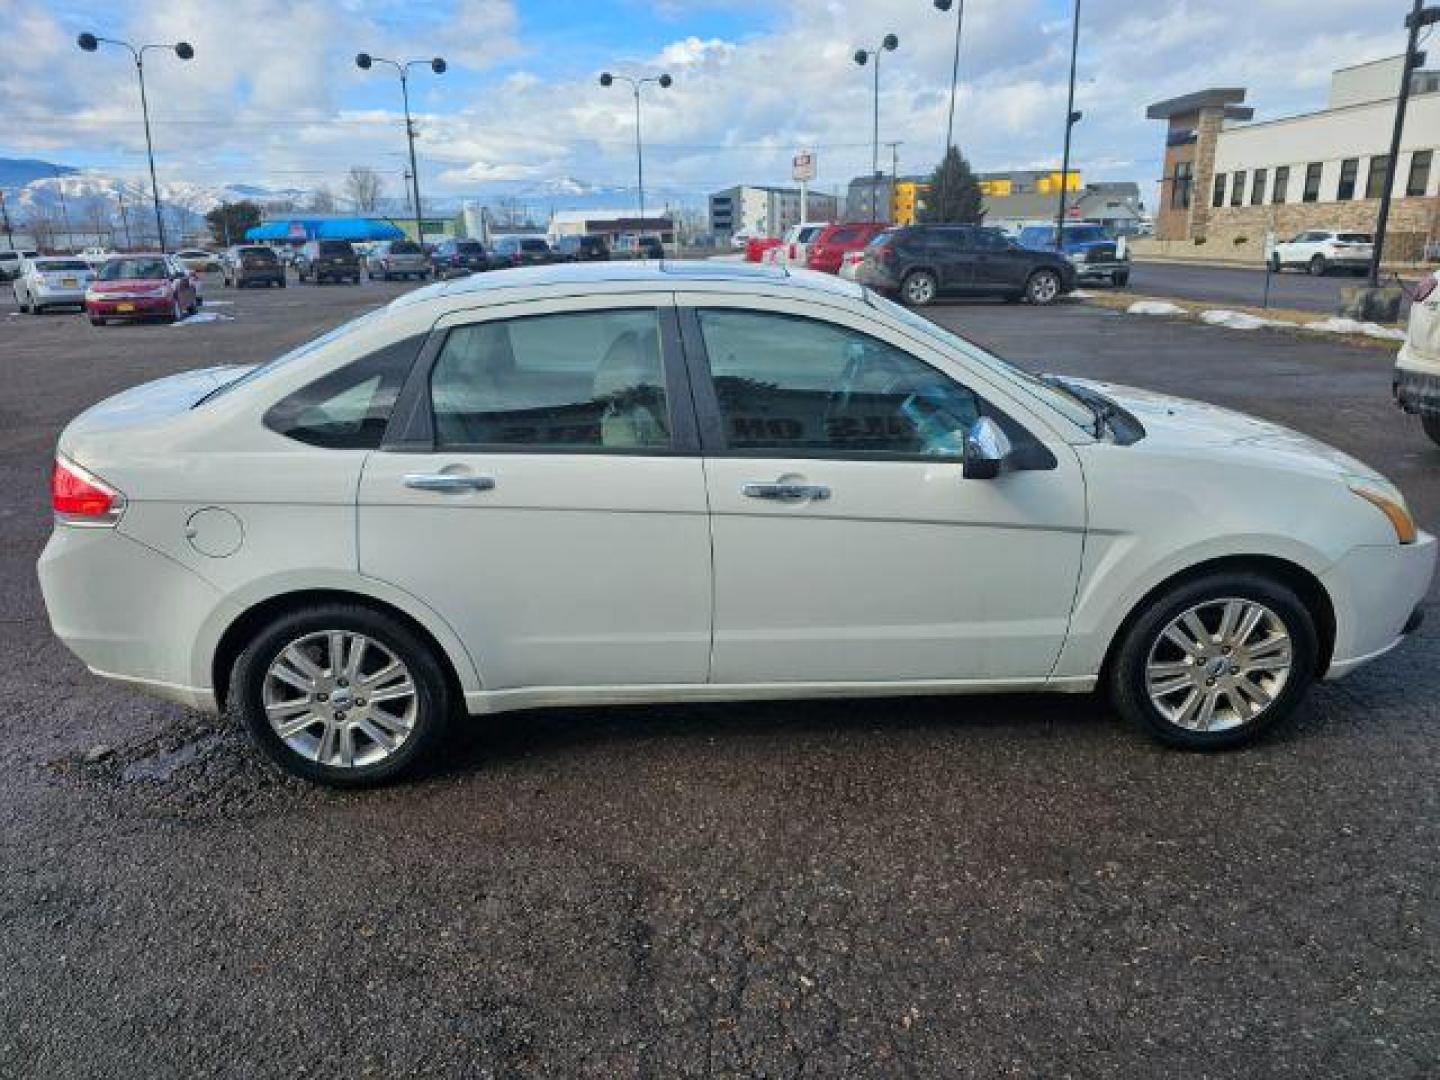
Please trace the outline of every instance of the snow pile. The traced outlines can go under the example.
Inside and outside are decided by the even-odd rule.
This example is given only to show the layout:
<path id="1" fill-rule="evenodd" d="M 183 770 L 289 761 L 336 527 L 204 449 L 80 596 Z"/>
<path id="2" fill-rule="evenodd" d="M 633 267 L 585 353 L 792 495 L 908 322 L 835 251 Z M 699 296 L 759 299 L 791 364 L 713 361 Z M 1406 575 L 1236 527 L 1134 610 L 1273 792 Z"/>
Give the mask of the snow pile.
<path id="1" fill-rule="evenodd" d="M 174 327 L 204 323 L 208 323 L 228 321 L 235 321 L 233 316 L 217 312 L 210 312 L 202 311 L 170 324 Z"/>
<path id="2" fill-rule="evenodd" d="M 1083 300 L 1092 298 L 1092 294 L 1086 291 L 1078 289 L 1074 289 L 1067 296 L 1072 299 Z"/>
<path id="3" fill-rule="evenodd" d="M 1383 326 L 1373 322 L 1364 322 L 1347 318 L 1333 317 L 1328 319 L 1304 324 L 1305 329 L 1316 332 L 1347 334 L 1362 334 L 1379 339 L 1403 341 L 1406 336 L 1404 331 Z"/>
<path id="4" fill-rule="evenodd" d="M 1186 313 L 1185 309 L 1172 303 L 1164 301 L 1136 301 L 1127 308 L 1127 313 L 1137 315 L 1182 315 Z"/>
<path id="5" fill-rule="evenodd" d="M 1242 312 L 1225 309 L 1213 309 L 1200 312 L 1199 317 L 1204 323 L 1240 330 L 1251 330 L 1269 327 L 1283 327 L 1296 325 L 1284 321 L 1265 318 Z"/>

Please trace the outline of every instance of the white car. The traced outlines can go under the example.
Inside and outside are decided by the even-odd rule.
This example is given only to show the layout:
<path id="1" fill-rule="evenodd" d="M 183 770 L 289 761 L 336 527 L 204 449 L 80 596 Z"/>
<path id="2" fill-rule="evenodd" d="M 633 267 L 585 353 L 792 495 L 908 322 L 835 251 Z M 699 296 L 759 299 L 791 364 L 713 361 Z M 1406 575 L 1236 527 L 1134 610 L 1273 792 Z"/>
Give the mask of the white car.
<path id="1" fill-rule="evenodd" d="M 1398 404 L 1405 412 L 1420 415 L 1425 433 L 1436 443 L 1440 445 L 1440 271 L 1435 271 L 1420 282 L 1411 303 L 1406 339 L 1397 356 L 1393 386 L 1393 391 Z"/>
<path id="2" fill-rule="evenodd" d="M 1287 268 L 1303 269 L 1316 276 L 1322 276 L 1333 268 L 1357 272 L 1368 271 L 1373 251 L 1373 237 L 1367 233 L 1326 230 L 1308 230 L 1298 234 L 1290 240 L 1275 244 L 1269 256 L 1269 265 L 1276 274 Z"/>
<path id="3" fill-rule="evenodd" d="M 802 267 L 806 265 L 809 246 L 830 223 L 826 222 L 805 222 L 793 226 L 785 233 L 781 244 L 766 251 L 761 261 L 774 264 Z"/>
<path id="4" fill-rule="evenodd" d="M 18 275 L 24 259 L 40 257 L 38 251 L 8 249 L 0 251 L 0 281 L 13 281 Z"/>
<path id="5" fill-rule="evenodd" d="M 192 707 L 233 709 L 265 752 L 301 777 L 355 785 L 390 778 L 436 746 L 454 710 L 483 714 L 541 706 L 877 695 L 1107 689 L 1121 712 L 1166 743 L 1211 749 L 1245 743 L 1293 710 L 1314 678 L 1340 676 L 1394 648 L 1416 626 L 1437 558 L 1435 538 L 1417 530 L 1399 490 L 1363 463 L 1287 429 L 1208 405 L 1079 380 L 1035 378 L 904 308 L 830 275 L 727 263 L 569 263 L 468 277 L 419 289 L 265 365 L 194 370 L 137 387 L 87 410 L 61 433 L 51 486 L 56 525 L 38 567 L 52 629 L 95 673 Z"/>
<path id="6" fill-rule="evenodd" d="M 80 258 L 72 256 L 42 256 L 25 259 L 21 264 L 19 274 L 11 284 L 15 302 L 21 311 L 39 315 L 46 309 L 65 306 L 83 308 L 86 291 L 94 276 L 89 264 Z"/>

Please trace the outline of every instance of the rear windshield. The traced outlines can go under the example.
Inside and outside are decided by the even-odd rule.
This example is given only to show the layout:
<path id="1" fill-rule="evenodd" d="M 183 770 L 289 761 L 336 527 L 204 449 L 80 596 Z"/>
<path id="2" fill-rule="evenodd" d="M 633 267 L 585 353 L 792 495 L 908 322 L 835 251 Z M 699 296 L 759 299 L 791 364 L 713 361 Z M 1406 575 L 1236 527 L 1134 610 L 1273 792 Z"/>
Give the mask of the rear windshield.
<path id="1" fill-rule="evenodd" d="M 116 258 L 105 263 L 98 275 L 98 279 L 107 281 L 120 280 L 164 279 L 169 277 L 169 269 L 164 259 L 157 258 Z"/>
<path id="2" fill-rule="evenodd" d="M 239 253 L 242 259 L 274 262 L 277 261 L 277 257 L 271 249 L 266 247 L 249 247 L 240 249 Z"/>
<path id="3" fill-rule="evenodd" d="M 480 243 L 474 242 L 462 242 L 455 245 L 455 249 L 457 253 L 465 255 L 476 255 L 483 254 L 483 247 Z"/>
<path id="4" fill-rule="evenodd" d="M 17 261 L 20 257 L 19 253 L 12 251 L 0 251 L 0 261 Z"/>
<path id="5" fill-rule="evenodd" d="M 423 254 L 422 250 L 418 244 L 408 241 L 396 241 L 390 245 L 389 250 L 391 254 L 403 255 L 416 254 Z"/>
<path id="6" fill-rule="evenodd" d="M 521 246 L 523 250 L 530 251 L 544 251 L 548 250 L 548 244 L 543 240 L 533 239 L 521 240 Z"/>
<path id="7" fill-rule="evenodd" d="M 89 271 L 89 264 L 80 259 L 41 259 L 34 262 L 35 267 L 43 271 Z"/>
<path id="8" fill-rule="evenodd" d="M 1347 243 L 1368 244 L 1372 243 L 1372 237 L 1370 234 L 1358 233 L 1340 233 L 1337 237 L 1338 241 Z"/>
<path id="9" fill-rule="evenodd" d="M 319 241 L 318 246 L 318 254 L 329 256 L 354 254 L 350 241 Z"/>

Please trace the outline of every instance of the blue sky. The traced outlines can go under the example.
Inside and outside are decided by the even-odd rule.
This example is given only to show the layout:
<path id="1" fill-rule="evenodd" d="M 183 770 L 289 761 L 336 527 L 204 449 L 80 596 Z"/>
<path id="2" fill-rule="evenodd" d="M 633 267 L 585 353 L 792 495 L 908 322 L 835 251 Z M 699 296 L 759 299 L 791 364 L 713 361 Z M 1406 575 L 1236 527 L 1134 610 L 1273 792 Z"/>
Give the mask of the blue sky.
<path id="1" fill-rule="evenodd" d="M 145 162 L 131 66 L 117 49 L 87 56 L 73 45 L 79 30 L 146 41 L 189 39 L 196 45 L 193 63 L 153 53 L 147 67 L 162 181 L 338 187 L 350 164 L 371 165 L 398 194 L 405 164 L 394 73 L 354 68 L 357 50 L 405 58 L 441 54 L 451 65 L 444 77 L 418 71 L 411 85 L 426 189 L 486 198 L 536 189 L 566 176 L 607 187 L 633 184 L 633 114 L 627 92 L 595 83 L 599 70 L 673 74 L 675 87 L 645 95 L 648 182 L 677 199 L 693 199 L 733 182 L 784 182 L 793 149 L 817 147 L 821 188 L 838 188 L 869 165 L 871 74 L 849 60 L 854 49 L 894 30 L 902 42 L 882 67 L 881 139 L 898 141 L 901 172 L 928 171 L 943 148 L 955 12 L 942 16 L 928 0 L 139 0 L 0 0 L 1 156 L 40 156 L 80 167 L 138 174 Z M 1215 84 L 1246 85 L 1261 117 L 1320 106 L 1331 68 L 1398 52 L 1403 42 L 1400 0 L 1167 0 L 1085 0 L 1075 156 L 1088 178 L 1155 181 L 1162 132 L 1142 115 L 1149 101 Z M 980 170 L 1055 165 L 1064 104 L 1070 4 L 1067 0 L 967 0 L 957 127 L 961 146 Z"/>

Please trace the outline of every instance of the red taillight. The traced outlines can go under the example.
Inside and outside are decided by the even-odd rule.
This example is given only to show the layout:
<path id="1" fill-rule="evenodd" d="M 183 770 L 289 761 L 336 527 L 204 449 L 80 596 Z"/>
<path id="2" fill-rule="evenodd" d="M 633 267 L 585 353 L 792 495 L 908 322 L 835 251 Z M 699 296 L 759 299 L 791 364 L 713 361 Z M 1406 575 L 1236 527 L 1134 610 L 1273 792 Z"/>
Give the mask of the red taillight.
<path id="1" fill-rule="evenodd" d="M 125 499 L 122 494 L 85 470 L 63 458 L 57 457 L 52 470 L 51 483 L 52 508 L 57 521 L 65 524 L 109 526 L 118 522 L 125 506 Z"/>

